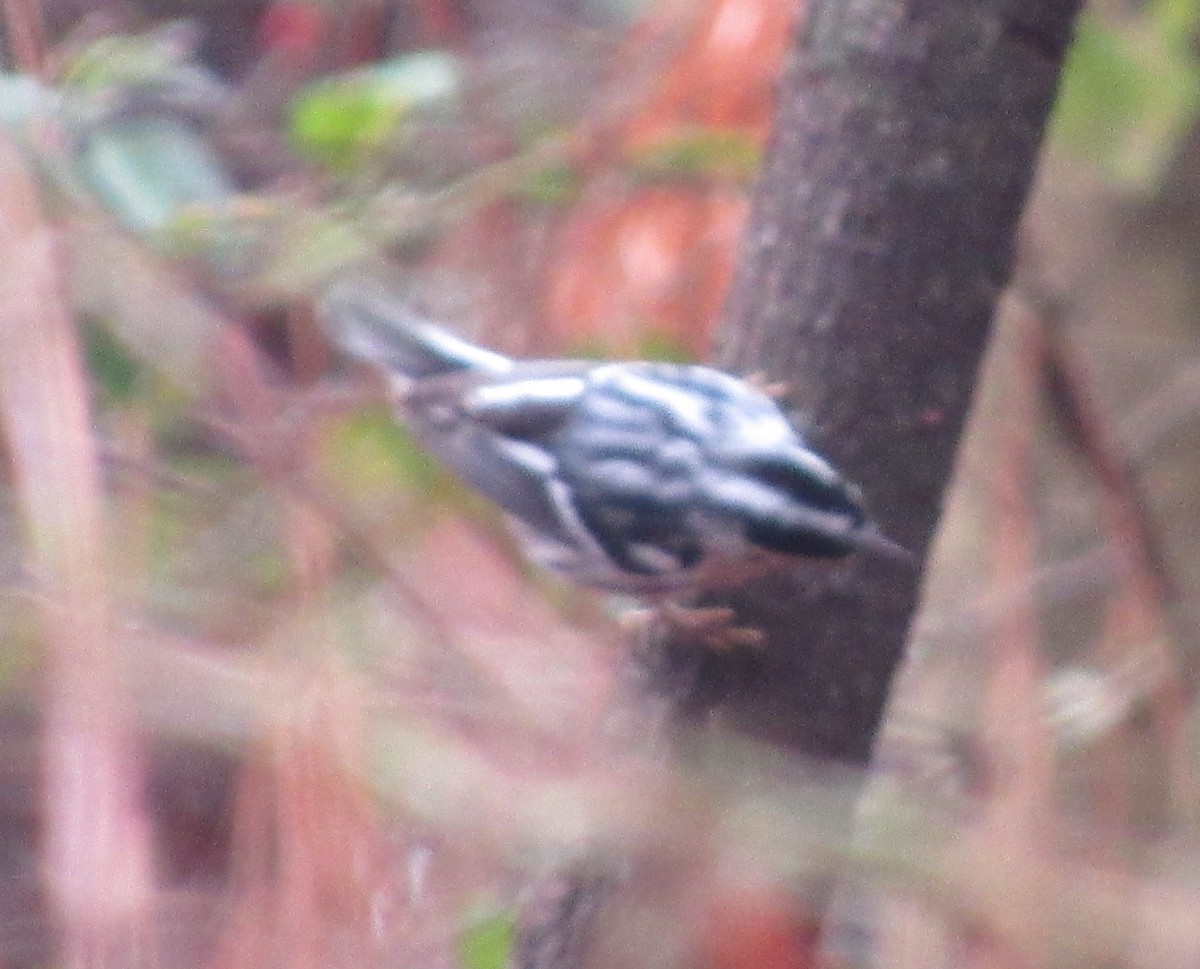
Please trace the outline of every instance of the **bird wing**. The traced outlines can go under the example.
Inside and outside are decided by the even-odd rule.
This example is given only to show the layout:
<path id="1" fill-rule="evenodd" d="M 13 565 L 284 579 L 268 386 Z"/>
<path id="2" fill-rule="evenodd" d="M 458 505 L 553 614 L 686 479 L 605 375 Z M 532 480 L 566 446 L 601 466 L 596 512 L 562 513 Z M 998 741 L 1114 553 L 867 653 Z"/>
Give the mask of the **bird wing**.
<path id="1" fill-rule="evenodd" d="M 417 381 L 399 401 L 400 414 L 426 448 L 471 487 L 547 541 L 571 548 L 580 548 L 591 541 L 575 513 L 573 499 L 563 482 L 557 448 L 558 437 L 571 422 L 586 388 L 587 363 L 517 363 L 502 375 L 460 371 Z"/>
<path id="2" fill-rule="evenodd" d="M 569 490 L 588 533 L 610 559 L 627 572 L 649 577 L 676 574 L 696 566 L 705 552 L 704 537 L 692 527 L 695 497 L 695 475 L 703 456 L 701 442 L 686 430 L 690 417 L 700 421 L 703 405 L 688 388 L 675 386 L 671 381 L 685 369 L 665 365 L 621 364 L 595 366 L 569 420 L 555 438 L 562 482 Z"/>
<path id="3" fill-rule="evenodd" d="M 703 553 L 703 541 L 689 526 L 696 464 L 702 459 L 699 445 L 677 430 L 658 400 L 646 401 L 645 392 L 613 380 L 611 366 L 586 362 L 535 362 L 516 365 L 507 375 L 479 380 L 460 398 L 472 425 L 496 436 L 489 441 L 508 463 L 535 474 L 554 520 L 535 523 L 541 537 L 582 552 L 581 561 L 597 567 L 591 581 L 602 583 L 621 573 L 645 576 L 676 574 L 697 564 Z M 494 466 L 477 488 L 515 512 L 512 491 L 498 495 Z M 530 522 L 529 508 L 516 516 Z M 618 365 L 638 373 L 642 366 Z"/>

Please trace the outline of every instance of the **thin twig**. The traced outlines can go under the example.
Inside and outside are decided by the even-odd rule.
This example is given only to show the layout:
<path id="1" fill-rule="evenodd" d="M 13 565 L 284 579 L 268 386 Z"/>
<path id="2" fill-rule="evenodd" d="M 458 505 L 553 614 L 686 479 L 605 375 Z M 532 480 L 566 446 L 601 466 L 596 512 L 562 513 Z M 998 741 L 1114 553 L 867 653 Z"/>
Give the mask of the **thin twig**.
<path id="1" fill-rule="evenodd" d="M 32 75 L 40 74 L 46 51 L 46 39 L 41 7 L 39 0 L 4 0 L 4 11 L 7 39 L 14 55 L 15 67 L 22 72 Z"/>

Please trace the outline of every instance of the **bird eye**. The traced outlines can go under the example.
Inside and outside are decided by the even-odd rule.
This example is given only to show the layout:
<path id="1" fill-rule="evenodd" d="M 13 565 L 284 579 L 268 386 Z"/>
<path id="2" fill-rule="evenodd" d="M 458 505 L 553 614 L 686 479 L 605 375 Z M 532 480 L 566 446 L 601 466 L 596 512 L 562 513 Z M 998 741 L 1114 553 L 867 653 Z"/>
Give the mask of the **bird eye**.
<path id="1" fill-rule="evenodd" d="M 847 484 L 829 464 L 812 452 L 798 450 L 790 455 L 759 456 L 738 461 L 739 470 L 761 483 L 785 493 L 793 500 L 827 511 L 843 512 L 862 517 L 861 495 L 857 489 Z"/>

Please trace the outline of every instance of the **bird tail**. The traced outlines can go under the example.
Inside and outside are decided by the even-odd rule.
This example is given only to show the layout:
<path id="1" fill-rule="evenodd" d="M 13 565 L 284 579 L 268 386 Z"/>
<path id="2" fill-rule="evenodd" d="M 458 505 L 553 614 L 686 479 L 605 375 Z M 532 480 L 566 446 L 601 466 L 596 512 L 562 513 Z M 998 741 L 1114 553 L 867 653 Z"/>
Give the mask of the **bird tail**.
<path id="1" fill-rule="evenodd" d="M 334 283 L 318 301 L 317 315 L 330 339 L 344 352 L 359 359 L 386 367 L 392 374 L 413 381 L 459 371 L 502 373 L 511 368 L 513 362 L 503 355 L 476 346 L 426 321 L 408 307 L 400 297 L 379 285 L 361 280 Z"/>

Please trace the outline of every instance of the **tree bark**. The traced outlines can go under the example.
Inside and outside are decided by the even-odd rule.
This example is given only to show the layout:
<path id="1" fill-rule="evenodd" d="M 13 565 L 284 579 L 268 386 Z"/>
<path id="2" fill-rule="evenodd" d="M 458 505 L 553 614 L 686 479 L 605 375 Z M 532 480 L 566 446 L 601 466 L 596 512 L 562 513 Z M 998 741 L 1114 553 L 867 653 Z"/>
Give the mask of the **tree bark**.
<path id="1" fill-rule="evenodd" d="M 1016 231 L 1081 0 L 810 0 L 781 82 L 772 144 L 768 148 L 723 328 L 718 365 L 783 381 L 813 444 L 863 489 L 881 529 L 923 562 L 936 526 L 995 307 L 1010 274 Z M 717 719 L 796 753 L 866 763 L 918 600 L 921 569 L 863 554 L 842 566 L 772 575 L 720 600 L 736 608 L 739 623 L 765 632 L 765 648 L 717 653 L 669 643 L 648 643 L 631 659 L 631 675 L 647 708 L 667 705 L 673 726 Z M 592 919 L 577 919 L 581 889 L 595 902 L 619 903 L 620 886 L 582 887 L 577 883 L 527 923 L 516 961 L 526 969 L 561 969 L 581 962 Z"/>
<path id="2" fill-rule="evenodd" d="M 924 559 L 935 529 L 997 300 L 1009 277 L 1016 231 L 1081 0 L 812 0 L 781 83 L 773 143 L 769 146 L 722 331 L 718 364 L 783 380 L 813 444 L 865 491 L 871 512 L 885 533 Z M 674 693 L 682 716 L 720 712 L 727 723 L 805 754 L 866 763 L 918 598 L 921 570 L 863 553 L 842 567 L 771 576 L 723 601 L 736 607 L 740 622 L 766 632 L 764 651 L 699 656 L 681 646 L 656 648 L 640 658 L 652 690 Z"/>

